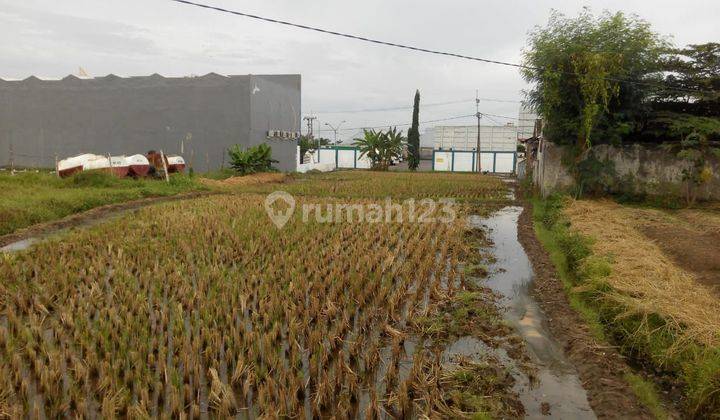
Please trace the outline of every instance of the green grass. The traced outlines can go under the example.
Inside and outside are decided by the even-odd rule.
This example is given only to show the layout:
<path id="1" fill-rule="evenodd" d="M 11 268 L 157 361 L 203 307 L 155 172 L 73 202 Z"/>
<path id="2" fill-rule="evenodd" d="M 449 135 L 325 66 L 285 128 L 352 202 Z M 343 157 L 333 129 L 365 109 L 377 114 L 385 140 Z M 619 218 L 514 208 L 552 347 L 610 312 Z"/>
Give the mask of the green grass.
<path id="1" fill-rule="evenodd" d="M 192 178 L 181 175 L 172 175 L 169 183 L 159 180 L 145 179 L 137 180 L 129 178 L 119 179 L 108 174 L 87 172 L 63 179 L 49 173 L 24 172 L 13 175 L 5 174 L 0 175 L 0 236 L 39 223 L 54 220 L 99 206 L 155 196 L 166 196 L 204 188 Z"/>
<path id="2" fill-rule="evenodd" d="M 645 405 L 653 416 L 657 419 L 666 419 L 669 417 L 658 395 L 658 391 L 656 385 L 652 382 L 645 379 L 639 375 L 629 373 L 624 376 L 625 380 L 629 383 L 633 391 L 643 405 Z"/>
<path id="3" fill-rule="evenodd" d="M 555 196 L 545 200 L 533 199 L 534 226 L 537 235 L 554 264 L 573 308 L 578 312 L 597 338 L 606 339 L 618 345 L 625 356 L 673 376 L 685 384 L 684 391 L 686 398 L 684 409 L 689 416 L 696 417 L 720 418 L 720 348 L 706 348 L 695 341 L 681 340 L 681 331 L 675 331 L 659 313 L 642 314 L 625 306 L 622 295 L 604 280 L 612 271 L 612 262 L 606 258 L 594 255 L 590 250 L 591 240 L 572 231 L 562 214 L 562 197 Z M 654 415 L 662 409 L 657 391 L 649 383 L 642 384 L 638 377 L 628 377 L 628 381 L 639 399 Z"/>
<path id="4" fill-rule="evenodd" d="M 601 341 L 606 339 L 603 325 L 600 320 L 599 314 L 573 290 L 575 283 L 574 277 L 568 262 L 568 257 L 557 239 L 559 233 L 548 228 L 548 212 L 544 202 L 536 198 L 532 200 L 533 204 L 534 227 L 536 235 L 549 255 L 569 299 L 570 306 L 578 313 L 590 329 L 594 337 Z"/>

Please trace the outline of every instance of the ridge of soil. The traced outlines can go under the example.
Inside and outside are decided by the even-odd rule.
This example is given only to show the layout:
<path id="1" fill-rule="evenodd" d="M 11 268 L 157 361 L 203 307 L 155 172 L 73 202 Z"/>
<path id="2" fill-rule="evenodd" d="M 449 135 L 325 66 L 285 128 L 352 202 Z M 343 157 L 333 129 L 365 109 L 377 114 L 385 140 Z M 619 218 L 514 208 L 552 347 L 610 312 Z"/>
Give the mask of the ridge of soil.
<path id="1" fill-rule="evenodd" d="M 83 224 L 87 222 L 104 218 L 118 212 L 137 209 L 158 203 L 191 199 L 217 194 L 219 192 L 209 191 L 196 191 L 170 196 L 163 196 L 149 197 L 136 200 L 99 206 L 82 212 L 73 214 L 57 220 L 36 224 L 9 234 L 0 236 L 0 247 L 19 241 L 33 237 L 48 234 L 60 230 L 74 227 Z"/>
<path id="2" fill-rule="evenodd" d="M 582 319 L 570 305 L 562 284 L 558 277 L 553 263 L 535 234 L 532 216 L 532 205 L 526 200 L 522 200 L 523 210 L 518 222 L 518 239 L 531 261 L 535 277 L 532 292 L 547 317 L 550 331 L 560 344 L 569 360 L 574 364 L 588 396 L 589 403 L 598 418 L 611 418 L 626 417 L 651 419 L 653 417 L 637 399 L 632 389 L 624 378 L 625 374 L 632 371 L 624 359 L 615 348 L 594 338 Z"/>

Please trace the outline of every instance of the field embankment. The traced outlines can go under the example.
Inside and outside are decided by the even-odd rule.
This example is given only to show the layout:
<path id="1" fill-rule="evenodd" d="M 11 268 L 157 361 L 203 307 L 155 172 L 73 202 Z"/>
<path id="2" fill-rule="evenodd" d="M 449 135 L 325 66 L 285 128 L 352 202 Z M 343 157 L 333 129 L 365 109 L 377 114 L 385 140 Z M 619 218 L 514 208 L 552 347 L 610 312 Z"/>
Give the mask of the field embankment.
<path id="1" fill-rule="evenodd" d="M 537 201 L 535 207 L 536 230 L 547 249 L 559 251 L 561 259 L 556 261 L 571 301 L 598 335 L 603 335 L 634 361 L 652 371 L 660 373 L 659 379 L 666 384 L 666 389 L 681 388 L 683 397 L 682 410 L 692 416 L 717 416 L 720 411 L 720 302 L 714 289 L 713 270 L 693 270 L 683 253 L 703 255 L 716 244 L 701 242 L 706 235 L 712 235 L 712 226 L 718 226 L 718 214 L 712 211 L 685 210 L 676 212 L 622 206 L 610 201 L 573 201 L 554 197 L 546 201 Z M 714 262 L 710 261 L 700 267 L 706 267 Z"/>
<path id="2" fill-rule="evenodd" d="M 0 175 L 0 236 L 40 223 L 58 219 L 100 206 L 151 197 L 167 196 L 207 188 L 188 177 L 179 175 L 172 175 L 169 183 L 157 180 L 120 179 L 104 173 L 81 173 L 69 178 L 62 179 L 52 174 L 46 173 L 25 172 L 13 175 L 5 174 Z"/>

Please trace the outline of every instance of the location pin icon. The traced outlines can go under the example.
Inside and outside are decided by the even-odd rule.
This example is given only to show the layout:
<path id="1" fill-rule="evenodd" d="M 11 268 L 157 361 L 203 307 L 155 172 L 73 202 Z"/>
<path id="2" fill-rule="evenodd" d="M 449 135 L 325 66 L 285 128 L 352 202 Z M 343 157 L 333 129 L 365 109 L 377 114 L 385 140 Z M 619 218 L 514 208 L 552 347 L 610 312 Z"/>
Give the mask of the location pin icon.
<path id="1" fill-rule="evenodd" d="M 266 197 L 264 204 L 265 209 L 272 222 L 275 224 L 278 229 L 282 229 L 289 220 L 295 209 L 295 201 L 292 195 L 284 191 L 275 191 Z M 287 205 L 287 209 L 285 211 L 281 211 L 273 206 L 277 201 L 282 201 Z"/>

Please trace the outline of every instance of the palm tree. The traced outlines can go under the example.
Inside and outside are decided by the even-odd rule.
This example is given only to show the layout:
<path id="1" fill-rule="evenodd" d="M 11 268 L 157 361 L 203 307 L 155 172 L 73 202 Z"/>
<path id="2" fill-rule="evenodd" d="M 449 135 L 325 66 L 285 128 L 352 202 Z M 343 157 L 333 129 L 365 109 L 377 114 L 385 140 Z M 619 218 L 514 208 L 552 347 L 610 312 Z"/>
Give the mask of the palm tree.
<path id="1" fill-rule="evenodd" d="M 366 156 L 371 160 L 373 169 L 378 170 L 387 170 L 390 163 L 393 158 L 398 158 L 402 152 L 402 146 L 404 138 L 402 132 L 398 132 L 394 127 L 389 129 L 387 133 L 382 131 L 368 130 L 363 130 L 364 134 L 363 138 L 358 138 L 354 139 L 354 145 L 357 146 L 360 152 L 360 157 Z"/>

